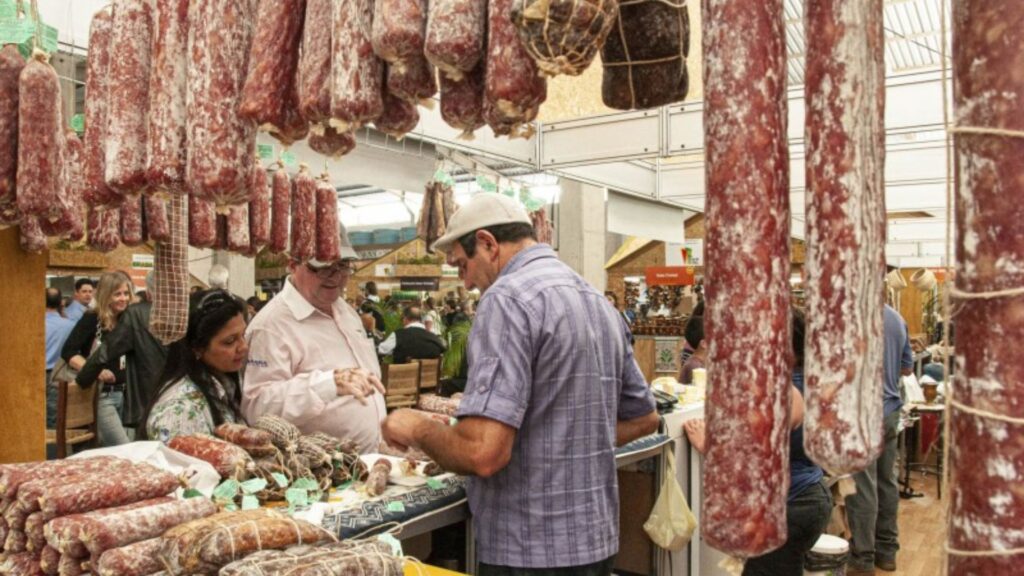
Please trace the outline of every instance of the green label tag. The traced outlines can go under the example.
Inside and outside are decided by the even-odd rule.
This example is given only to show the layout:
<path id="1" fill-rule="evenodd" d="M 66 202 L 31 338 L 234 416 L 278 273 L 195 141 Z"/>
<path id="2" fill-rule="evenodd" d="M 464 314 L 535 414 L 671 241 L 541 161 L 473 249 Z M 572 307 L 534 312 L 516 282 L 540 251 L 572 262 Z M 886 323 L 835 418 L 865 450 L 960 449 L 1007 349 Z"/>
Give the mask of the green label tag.
<path id="1" fill-rule="evenodd" d="M 252 495 L 264 489 L 268 484 L 266 480 L 262 478 L 254 478 L 241 483 L 241 489 L 244 495 Z"/>
<path id="2" fill-rule="evenodd" d="M 252 495 L 245 495 L 242 499 L 242 503 L 241 510 L 254 510 L 260 507 L 259 501 L 257 497 Z"/>
<path id="3" fill-rule="evenodd" d="M 0 22 L 0 45 L 12 44 L 19 45 L 23 44 L 27 39 L 31 38 L 31 31 L 27 36 L 22 21 L 15 19 L 2 19 Z"/>
<path id="4" fill-rule="evenodd" d="M 215 500 L 232 500 L 238 492 L 240 486 L 238 482 L 232 478 L 223 482 L 214 489 L 213 496 Z"/>
<path id="5" fill-rule="evenodd" d="M 444 487 L 444 483 L 436 478 L 432 477 L 429 477 L 425 480 L 428 487 L 434 490 L 439 490 Z"/>
<path id="6" fill-rule="evenodd" d="M 58 43 L 58 32 L 56 28 L 42 23 L 41 29 L 40 46 L 41 49 L 51 54 L 57 51 Z M 20 25 L 24 39 L 21 43 L 27 43 L 31 46 L 32 40 L 36 33 L 36 21 L 30 17 L 20 21 Z"/>
<path id="7" fill-rule="evenodd" d="M 284 488 L 288 486 L 288 481 L 286 475 L 279 473 L 275 472 L 271 474 L 272 477 L 280 488 Z"/>
<path id="8" fill-rule="evenodd" d="M 74 115 L 71 119 L 70 125 L 73 130 L 80 134 L 84 132 L 85 125 L 84 118 L 84 114 L 79 113 Z"/>
<path id="9" fill-rule="evenodd" d="M 477 176 L 476 181 L 478 185 L 483 191 L 488 192 L 496 192 L 498 189 L 497 184 L 488 179 L 483 176 Z"/>
<path id="10" fill-rule="evenodd" d="M 308 494 L 305 489 L 297 488 L 289 488 L 285 494 L 285 498 L 291 507 L 302 507 L 308 505 Z"/>
<path id="11" fill-rule="evenodd" d="M 400 513 L 405 512 L 405 507 L 403 501 L 392 501 L 387 503 L 387 510 L 391 512 L 395 512 Z"/>
<path id="12" fill-rule="evenodd" d="M 292 485 L 292 489 L 318 490 L 319 486 L 315 480 L 307 477 L 303 477 L 296 480 Z"/>
<path id="13" fill-rule="evenodd" d="M 224 509 L 227 511 L 238 511 L 239 509 L 237 505 L 232 502 L 226 505 L 225 505 Z"/>
<path id="14" fill-rule="evenodd" d="M 0 0 L 0 20 L 9 19 L 13 19 L 17 17 L 17 7 L 14 0 Z"/>
<path id="15" fill-rule="evenodd" d="M 274 156 L 274 146 L 270 144 L 258 144 L 257 147 L 258 155 L 261 160 L 272 160 Z"/>
<path id="16" fill-rule="evenodd" d="M 185 490 L 184 489 L 183 498 L 188 499 L 198 497 L 203 497 L 203 494 L 199 491 L 193 488 L 189 488 Z"/>
<path id="17" fill-rule="evenodd" d="M 282 152 L 282 161 L 287 165 L 292 166 L 296 166 L 298 163 L 297 159 L 293 152 L 289 151 Z"/>
<path id="18" fill-rule="evenodd" d="M 350 487 L 354 482 L 354 480 L 350 480 L 340 484 L 335 487 L 336 491 L 342 491 Z"/>
<path id="19" fill-rule="evenodd" d="M 377 540 L 390 546 L 395 557 L 403 557 L 402 545 L 400 541 L 391 534 L 387 533 L 378 536 Z"/>

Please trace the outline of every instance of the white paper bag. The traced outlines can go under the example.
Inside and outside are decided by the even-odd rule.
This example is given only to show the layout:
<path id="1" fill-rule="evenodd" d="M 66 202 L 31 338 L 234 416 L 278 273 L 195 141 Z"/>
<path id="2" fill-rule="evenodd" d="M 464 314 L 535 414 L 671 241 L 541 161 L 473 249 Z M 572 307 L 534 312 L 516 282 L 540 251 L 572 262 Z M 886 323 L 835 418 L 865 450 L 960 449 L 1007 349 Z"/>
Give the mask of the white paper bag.
<path id="1" fill-rule="evenodd" d="M 682 550 L 689 542 L 697 527 L 696 519 L 692 512 L 677 480 L 674 452 L 670 443 L 665 449 L 666 465 L 660 492 L 650 515 L 643 528 L 653 542 L 662 548 L 674 552 Z"/>

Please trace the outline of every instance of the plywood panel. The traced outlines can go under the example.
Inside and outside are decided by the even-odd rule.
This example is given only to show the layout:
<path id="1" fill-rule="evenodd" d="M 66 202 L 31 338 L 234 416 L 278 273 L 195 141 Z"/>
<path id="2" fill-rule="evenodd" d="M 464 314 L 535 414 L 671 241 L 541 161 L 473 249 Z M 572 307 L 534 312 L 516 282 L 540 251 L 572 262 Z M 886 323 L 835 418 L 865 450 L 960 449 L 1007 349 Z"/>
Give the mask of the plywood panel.
<path id="1" fill-rule="evenodd" d="M 45 457 L 44 437 L 45 431 L 45 313 L 44 292 L 47 255 L 27 255 L 20 248 L 17 227 L 0 231 L 0 277 L 4 282 L 4 298 L 7 304 L 0 327 L 0 414 L 5 415 L 0 426 L 0 463 L 41 459 Z"/>

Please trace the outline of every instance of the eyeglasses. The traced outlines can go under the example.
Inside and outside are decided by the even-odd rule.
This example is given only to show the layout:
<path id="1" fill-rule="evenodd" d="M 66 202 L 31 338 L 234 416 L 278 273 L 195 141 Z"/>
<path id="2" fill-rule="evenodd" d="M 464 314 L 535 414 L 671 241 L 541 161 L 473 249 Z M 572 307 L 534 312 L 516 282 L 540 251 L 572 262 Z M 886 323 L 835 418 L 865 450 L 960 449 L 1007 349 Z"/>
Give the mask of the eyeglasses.
<path id="1" fill-rule="evenodd" d="M 350 263 L 344 261 L 340 261 L 327 266 L 320 267 L 316 267 L 311 264 L 307 263 L 306 264 L 307 269 L 314 273 L 320 278 L 328 278 L 336 274 L 352 274 L 353 268 Z"/>

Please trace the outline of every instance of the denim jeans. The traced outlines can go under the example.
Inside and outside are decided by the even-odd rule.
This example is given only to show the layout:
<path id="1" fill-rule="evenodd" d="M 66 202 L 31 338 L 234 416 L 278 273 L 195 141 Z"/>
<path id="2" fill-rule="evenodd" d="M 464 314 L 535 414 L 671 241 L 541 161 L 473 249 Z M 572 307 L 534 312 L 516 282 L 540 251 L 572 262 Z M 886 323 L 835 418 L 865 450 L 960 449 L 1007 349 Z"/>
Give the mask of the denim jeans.
<path id="1" fill-rule="evenodd" d="M 897 461 L 898 451 L 897 440 L 900 411 L 896 410 L 884 418 L 884 446 L 880 457 L 863 471 L 854 475 L 857 493 L 846 498 L 848 520 L 852 534 L 851 547 L 851 566 L 862 569 L 872 568 L 877 560 L 895 560 L 899 548 L 898 539 L 897 514 L 899 501 Z"/>
<path id="2" fill-rule="evenodd" d="M 50 383 L 51 370 L 46 371 L 46 381 L 44 384 L 46 392 L 46 430 L 52 430 L 56 429 L 59 391 L 56 385 L 51 386 Z M 46 449 L 47 459 L 50 460 L 56 459 L 57 455 L 57 448 L 56 444 L 47 444 Z"/>
<path id="3" fill-rule="evenodd" d="M 744 566 L 743 576 L 802 576 L 804 572 L 803 564 L 806 553 L 811 550 L 827 526 L 831 513 L 833 503 L 830 492 L 822 481 L 807 488 L 787 504 L 786 511 L 787 532 L 788 536 L 782 547 L 759 557 L 749 559 Z"/>
<path id="4" fill-rule="evenodd" d="M 613 570 L 615 555 L 607 559 L 591 564 L 571 567 L 555 568 L 521 568 L 502 566 L 497 566 L 480 563 L 478 572 L 479 576 L 610 576 Z"/>
<path id="5" fill-rule="evenodd" d="M 125 444 L 130 441 L 123 426 L 120 413 L 123 405 L 124 397 L 124 391 L 118 391 L 102 390 L 98 399 L 97 416 L 97 424 L 99 435 L 99 442 L 102 447 L 110 447 Z"/>

